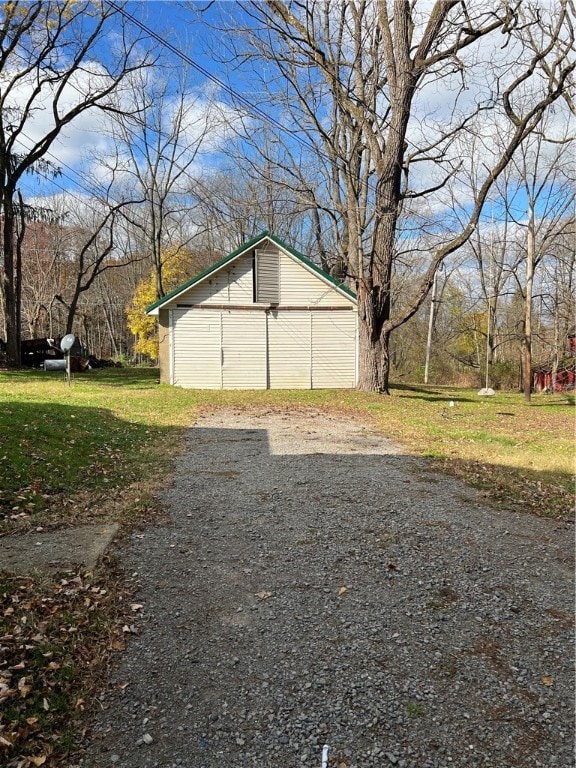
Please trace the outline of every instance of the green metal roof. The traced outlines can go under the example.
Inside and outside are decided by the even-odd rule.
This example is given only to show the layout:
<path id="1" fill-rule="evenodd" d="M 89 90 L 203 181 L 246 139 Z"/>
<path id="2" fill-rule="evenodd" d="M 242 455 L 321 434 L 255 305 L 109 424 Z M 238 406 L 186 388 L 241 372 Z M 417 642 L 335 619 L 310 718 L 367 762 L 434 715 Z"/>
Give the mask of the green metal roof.
<path id="1" fill-rule="evenodd" d="M 177 296 L 219 269 L 256 245 L 264 239 L 268 239 L 280 247 L 320 276 L 324 280 L 330 283 L 353 299 L 357 298 L 355 293 L 324 270 L 297 251 L 272 234 L 264 230 L 262 233 L 248 241 L 232 252 L 196 275 L 149 306 L 145 310 L 147 314 L 167 303 Z"/>

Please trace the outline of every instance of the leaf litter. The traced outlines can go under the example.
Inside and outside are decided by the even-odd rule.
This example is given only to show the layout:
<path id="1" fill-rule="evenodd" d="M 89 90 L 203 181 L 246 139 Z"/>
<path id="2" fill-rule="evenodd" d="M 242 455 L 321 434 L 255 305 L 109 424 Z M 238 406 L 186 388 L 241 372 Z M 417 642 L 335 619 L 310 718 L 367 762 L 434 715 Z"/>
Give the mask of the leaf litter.
<path id="1" fill-rule="evenodd" d="M 84 710 L 101 672 L 113 652 L 124 649 L 122 626 L 124 616 L 129 610 L 127 591 L 121 583 L 113 562 L 109 561 L 104 572 L 65 571 L 53 576 L 17 576 L 4 572 L 0 576 L 0 763 L 7 768 L 26 768 L 43 765 L 47 768 L 61 764 L 72 746 L 71 734 L 80 730 Z"/>

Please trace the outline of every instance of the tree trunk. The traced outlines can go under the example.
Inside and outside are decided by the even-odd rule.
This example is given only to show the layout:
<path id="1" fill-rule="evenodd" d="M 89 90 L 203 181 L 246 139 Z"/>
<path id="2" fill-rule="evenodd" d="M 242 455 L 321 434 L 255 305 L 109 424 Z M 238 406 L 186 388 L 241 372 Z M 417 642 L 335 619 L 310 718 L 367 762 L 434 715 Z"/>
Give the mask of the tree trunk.
<path id="1" fill-rule="evenodd" d="M 6 350 L 8 361 L 15 365 L 20 365 L 21 360 L 20 347 L 20 331 L 18 324 L 17 298 L 15 276 L 15 263 L 14 259 L 15 251 L 15 218 L 13 198 L 13 190 L 5 187 L 2 205 L 3 219 L 3 241 L 2 246 L 3 250 L 4 268 L 2 275 L 2 289 L 4 305 L 6 336 Z"/>
<path id="2" fill-rule="evenodd" d="M 15 320 L 17 331 L 19 353 L 20 351 L 20 346 L 22 326 L 21 318 L 22 310 L 22 249 L 26 227 L 23 198 L 21 193 L 18 189 L 18 204 L 19 226 L 16 234 L 15 253 L 14 293 L 15 297 Z"/>
<path id="3" fill-rule="evenodd" d="M 486 361 L 486 376 L 485 387 L 488 388 L 493 384 L 493 378 L 492 374 L 494 359 L 494 345 L 495 341 L 494 322 L 495 313 L 493 309 L 491 301 L 489 303 L 489 312 L 487 324 L 487 338 Z"/>
<path id="4" fill-rule="evenodd" d="M 382 373 L 380 391 L 383 394 L 390 395 L 389 388 L 390 366 L 390 338 L 391 332 L 387 331 L 382 333 L 381 339 L 382 357 Z"/>
<path id="5" fill-rule="evenodd" d="M 558 308 L 557 301 L 554 310 L 554 328 L 553 351 L 553 356 L 551 374 L 551 384 L 552 392 L 556 391 L 558 372 L 560 357 L 560 337 L 558 317 Z"/>
<path id="6" fill-rule="evenodd" d="M 382 392 L 382 380 L 383 366 L 382 344 L 380 339 L 372 340 L 369 335 L 365 323 L 359 323 L 359 369 L 358 390 L 366 392 Z"/>
<path id="7" fill-rule="evenodd" d="M 534 209 L 533 203 L 531 201 L 529 211 L 529 217 L 527 235 L 526 274 L 522 346 L 523 376 L 523 384 L 524 398 L 526 402 L 530 402 L 531 398 L 532 380 L 532 344 L 531 340 L 532 306 L 533 283 L 535 252 L 535 232 Z"/>
<path id="8" fill-rule="evenodd" d="M 358 389 L 367 392 L 378 392 L 388 394 L 388 369 L 385 370 L 385 361 L 389 359 L 388 351 L 384 349 L 383 342 L 382 325 L 383 319 L 382 292 L 380 286 L 373 286 L 369 280 L 364 280 L 359 283 L 358 292 L 359 332 L 359 368 Z"/>
<path id="9" fill-rule="evenodd" d="M 68 311 L 67 316 L 65 333 L 69 334 L 73 333 L 73 327 L 78 305 L 80 291 L 76 290 L 68 307 Z"/>

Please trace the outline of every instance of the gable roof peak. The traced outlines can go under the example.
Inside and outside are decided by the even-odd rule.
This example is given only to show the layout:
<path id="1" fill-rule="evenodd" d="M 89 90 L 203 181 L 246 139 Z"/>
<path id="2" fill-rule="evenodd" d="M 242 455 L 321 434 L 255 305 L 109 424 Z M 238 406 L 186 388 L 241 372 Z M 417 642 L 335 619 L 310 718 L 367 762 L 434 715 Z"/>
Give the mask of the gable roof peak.
<path id="1" fill-rule="evenodd" d="M 252 248 L 258 245 L 262 240 L 266 239 L 282 249 L 289 255 L 302 263 L 305 267 L 314 272 L 322 279 L 332 285 L 353 300 L 357 299 L 356 294 L 349 288 L 295 249 L 288 245 L 278 237 L 267 230 L 263 230 L 260 234 L 247 241 L 233 251 L 193 277 L 146 308 L 146 314 L 157 314 L 158 309 L 194 285 L 220 269 Z"/>

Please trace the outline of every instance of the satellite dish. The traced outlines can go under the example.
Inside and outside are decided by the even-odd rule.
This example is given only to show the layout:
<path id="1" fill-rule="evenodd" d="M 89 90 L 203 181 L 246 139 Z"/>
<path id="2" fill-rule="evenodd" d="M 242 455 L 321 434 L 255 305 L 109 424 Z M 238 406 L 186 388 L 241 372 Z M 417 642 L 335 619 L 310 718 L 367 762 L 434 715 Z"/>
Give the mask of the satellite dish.
<path id="1" fill-rule="evenodd" d="M 67 334 L 62 338 L 60 346 L 61 351 L 68 354 L 72 348 L 76 340 L 75 334 Z"/>

